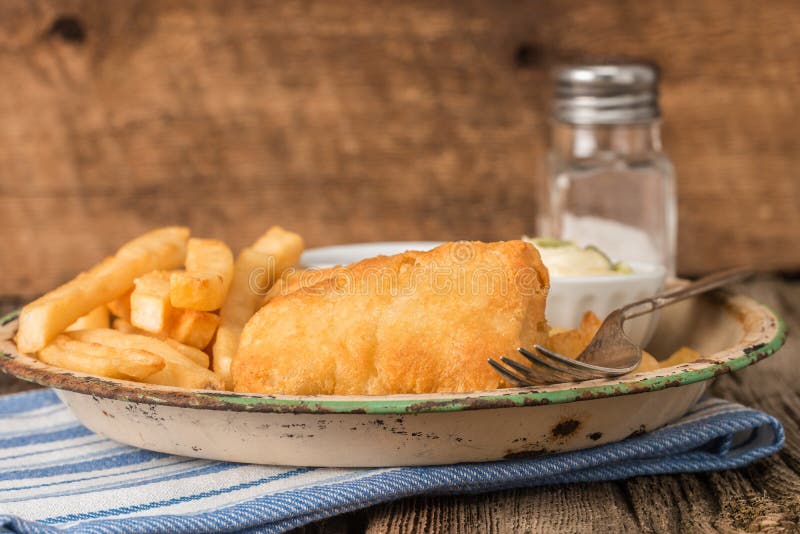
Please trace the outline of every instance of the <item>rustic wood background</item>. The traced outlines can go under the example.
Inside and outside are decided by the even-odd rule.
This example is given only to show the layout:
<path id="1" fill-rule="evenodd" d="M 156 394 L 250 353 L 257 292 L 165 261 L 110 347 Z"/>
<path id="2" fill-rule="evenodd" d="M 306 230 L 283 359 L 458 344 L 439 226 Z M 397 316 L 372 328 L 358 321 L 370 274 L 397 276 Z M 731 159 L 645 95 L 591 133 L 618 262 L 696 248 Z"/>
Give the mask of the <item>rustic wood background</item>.
<path id="1" fill-rule="evenodd" d="M 224 238 L 238 248 L 275 222 L 303 233 L 310 245 L 385 239 L 508 239 L 533 230 L 535 189 L 545 148 L 549 68 L 561 61 L 591 55 L 633 54 L 662 65 L 665 146 L 676 164 L 680 192 L 679 271 L 687 275 L 750 260 L 765 269 L 800 270 L 800 132 L 797 121 L 800 98 L 800 4 L 795 0 L 717 2 L 712 0 L 640 2 L 636 0 L 407 2 L 359 0 L 313 2 L 8 0 L 0 3 L 0 243 L 0 295 L 30 296 L 45 291 L 115 249 L 123 241 L 156 225 L 189 223 L 198 234 Z"/>

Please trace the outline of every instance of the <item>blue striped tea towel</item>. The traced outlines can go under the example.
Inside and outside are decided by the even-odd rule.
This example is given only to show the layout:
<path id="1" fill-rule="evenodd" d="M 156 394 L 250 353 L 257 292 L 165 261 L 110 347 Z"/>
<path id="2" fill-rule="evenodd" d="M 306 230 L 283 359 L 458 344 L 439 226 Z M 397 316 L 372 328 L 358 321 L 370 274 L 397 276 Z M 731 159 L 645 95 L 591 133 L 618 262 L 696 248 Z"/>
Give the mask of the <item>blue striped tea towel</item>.
<path id="1" fill-rule="evenodd" d="M 738 467 L 778 451 L 784 442 L 782 424 L 767 414 L 719 399 L 705 399 L 680 421 L 656 431 L 592 449 L 537 458 L 487 463 L 424 467 L 349 469 L 262 466 L 228 463 L 173 456 L 125 446 L 99 436 L 82 426 L 50 390 L 0 397 L 0 531 L 25 532 L 53 532 L 61 529 L 84 533 L 139 532 L 162 533 L 235 531 L 279 532 L 334 515 L 417 494 L 461 494 L 558 483 L 623 479 L 638 475 L 727 469 Z"/>

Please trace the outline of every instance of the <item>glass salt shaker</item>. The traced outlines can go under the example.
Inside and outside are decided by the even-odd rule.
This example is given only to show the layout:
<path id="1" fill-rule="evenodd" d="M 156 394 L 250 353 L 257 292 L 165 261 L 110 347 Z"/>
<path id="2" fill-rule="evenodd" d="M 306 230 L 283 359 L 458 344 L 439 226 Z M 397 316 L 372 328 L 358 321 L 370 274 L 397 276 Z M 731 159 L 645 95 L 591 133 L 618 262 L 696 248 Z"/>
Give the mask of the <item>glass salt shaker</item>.
<path id="1" fill-rule="evenodd" d="M 556 71 L 547 190 L 538 234 L 576 241 L 580 245 L 595 245 L 615 260 L 664 264 L 669 275 L 675 272 L 677 216 L 674 173 L 670 161 L 661 149 L 658 97 L 658 74 L 655 67 L 645 64 L 597 64 L 564 66 Z"/>

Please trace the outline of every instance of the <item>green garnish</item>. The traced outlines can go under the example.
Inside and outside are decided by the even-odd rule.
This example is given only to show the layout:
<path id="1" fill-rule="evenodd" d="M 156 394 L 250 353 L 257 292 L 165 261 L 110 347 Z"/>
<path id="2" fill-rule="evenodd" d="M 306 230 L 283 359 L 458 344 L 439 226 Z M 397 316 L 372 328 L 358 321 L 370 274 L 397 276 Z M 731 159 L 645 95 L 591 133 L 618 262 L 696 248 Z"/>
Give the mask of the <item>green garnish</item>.
<path id="1" fill-rule="evenodd" d="M 612 270 L 621 274 L 631 274 L 634 272 L 631 266 L 626 263 L 627 262 L 621 261 L 615 262 L 612 267 Z"/>
<path id="2" fill-rule="evenodd" d="M 608 264 L 613 269 L 613 265 L 614 265 L 611 259 L 601 250 L 597 247 L 593 245 L 588 245 L 583 248 L 586 250 L 591 250 L 595 252 L 604 258 Z"/>

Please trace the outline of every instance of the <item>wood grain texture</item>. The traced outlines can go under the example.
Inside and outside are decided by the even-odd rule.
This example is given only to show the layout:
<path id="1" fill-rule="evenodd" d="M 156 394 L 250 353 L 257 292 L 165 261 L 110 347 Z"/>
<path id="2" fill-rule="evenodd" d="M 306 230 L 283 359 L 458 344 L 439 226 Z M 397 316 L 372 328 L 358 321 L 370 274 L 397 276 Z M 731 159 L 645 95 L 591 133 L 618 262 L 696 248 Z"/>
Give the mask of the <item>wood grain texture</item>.
<path id="1" fill-rule="evenodd" d="M 546 144 L 548 68 L 561 61 L 591 55 L 635 54 L 663 66 L 664 142 L 677 167 L 680 200 L 679 271 L 692 274 L 749 260 L 766 269 L 800 270 L 800 136 L 797 132 L 800 32 L 800 3 L 788 0 L 765 3 L 688 0 L 640 3 L 634 0 L 469 2 L 176 1 L 12 0 L 0 3 L 0 206 L 1 213 L 0 294 L 39 294 L 113 251 L 122 241 L 160 224 L 190 224 L 197 235 L 223 238 L 237 249 L 277 222 L 302 233 L 310 245 L 370 240 L 511 238 L 533 230 L 535 190 Z"/>
<path id="2" fill-rule="evenodd" d="M 638 477 L 620 482 L 578 484 L 506 491 L 470 496 L 410 498 L 321 521 L 296 530 L 296 534 L 405 533 L 457 533 L 556 532 L 577 533 L 603 531 L 610 532 L 694 533 L 739 532 L 789 533 L 798 531 L 800 523 L 800 365 L 800 339 L 791 334 L 780 352 L 755 366 L 717 379 L 711 391 L 716 395 L 764 410 L 780 419 L 786 431 L 786 446 L 780 453 L 742 469 L 713 473 Z M 774 277 L 763 277 L 739 288 L 771 306 L 784 318 L 791 333 L 800 332 L 800 282 L 783 281 Z M 0 374 L 0 394 L 28 389 L 27 384 Z M 0 313 L 19 307 L 19 299 L 0 297 Z"/>

